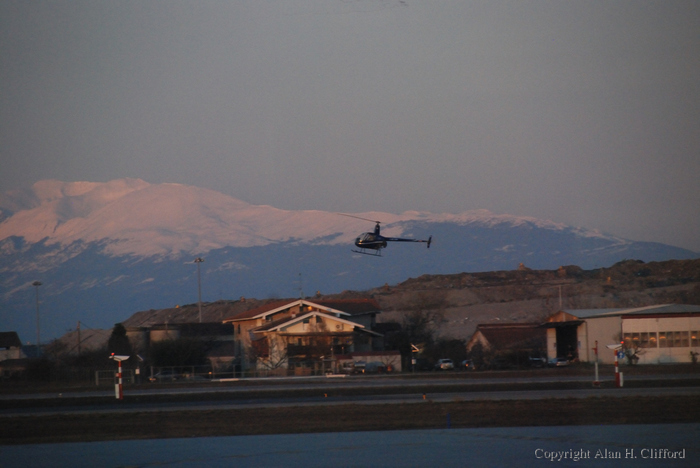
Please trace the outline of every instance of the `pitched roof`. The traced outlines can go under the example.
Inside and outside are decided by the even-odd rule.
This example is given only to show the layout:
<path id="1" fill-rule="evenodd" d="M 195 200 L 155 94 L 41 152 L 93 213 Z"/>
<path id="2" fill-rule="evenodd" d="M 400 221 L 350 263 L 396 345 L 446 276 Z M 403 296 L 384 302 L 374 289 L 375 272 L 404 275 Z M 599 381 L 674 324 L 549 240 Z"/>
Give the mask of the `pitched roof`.
<path id="1" fill-rule="evenodd" d="M 275 310 L 288 304 L 292 304 L 299 301 L 297 300 L 281 300 L 277 301 L 274 301 L 264 305 L 245 311 L 228 318 L 224 320 L 224 322 L 237 321 L 244 320 L 264 315 L 266 313 Z"/>
<path id="2" fill-rule="evenodd" d="M 314 316 L 324 316 L 345 324 L 347 324 L 359 329 L 363 329 L 364 326 L 355 322 L 336 317 L 320 311 L 311 311 L 305 314 L 301 314 L 295 317 L 286 317 L 263 325 L 252 331 L 258 332 L 263 331 L 275 331 L 286 325 L 290 325 Z"/>
<path id="3" fill-rule="evenodd" d="M 0 348 L 21 348 L 22 344 L 17 332 L 0 332 Z"/>
<path id="4" fill-rule="evenodd" d="M 546 330 L 540 327 L 540 323 L 507 323 L 505 324 L 479 324 L 474 334 L 481 333 L 491 346 L 498 349 L 504 349 L 513 347 L 531 340 L 546 338 Z"/>
<path id="5" fill-rule="evenodd" d="M 375 299 L 367 298 L 361 298 L 359 299 L 327 299 L 311 300 L 312 303 L 342 311 L 353 315 L 357 315 L 371 313 L 377 313 L 381 312 L 379 304 Z"/>
<path id="6" fill-rule="evenodd" d="M 700 313 L 700 305 L 674 304 L 662 304 L 660 305 L 655 305 L 633 308 L 603 309 L 572 309 L 563 311 L 578 318 L 595 318 L 621 316 L 643 315 L 686 314 L 695 314 Z"/>
<path id="7" fill-rule="evenodd" d="M 320 299 L 316 300 L 298 299 L 287 299 L 285 300 L 275 301 L 253 309 L 235 315 L 224 320 L 226 322 L 240 321 L 255 318 L 261 318 L 266 315 L 298 305 L 306 305 L 320 309 L 332 313 L 339 313 L 349 315 L 359 315 L 371 313 L 378 313 L 381 311 L 378 303 L 375 299 Z"/>

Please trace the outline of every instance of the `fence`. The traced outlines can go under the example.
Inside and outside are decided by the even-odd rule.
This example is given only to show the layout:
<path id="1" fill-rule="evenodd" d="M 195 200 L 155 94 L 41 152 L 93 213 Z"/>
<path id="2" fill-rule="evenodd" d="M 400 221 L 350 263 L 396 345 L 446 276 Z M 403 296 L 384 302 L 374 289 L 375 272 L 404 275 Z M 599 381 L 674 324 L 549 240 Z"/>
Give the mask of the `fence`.
<path id="1" fill-rule="evenodd" d="M 96 370 L 95 373 L 95 382 L 97 386 L 106 385 L 114 385 L 116 377 L 117 370 Z M 133 369 L 122 369 L 122 379 L 123 383 L 135 383 L 135 373 Z"/>
<path id="2" fill-rule="evenodd" d="M 218 369 L 214 369 L 210 366 L 167 366 L 163 367 L 150 367 L 150 373 L 147 377 L 148 380 L 155 383 L 163 383 L 181 381 L 189 382 L 198 381 L 208 381 L 214 379 L 231 378 L 236 376 L 234 370 L 230 368 L 225 370 Z"/>

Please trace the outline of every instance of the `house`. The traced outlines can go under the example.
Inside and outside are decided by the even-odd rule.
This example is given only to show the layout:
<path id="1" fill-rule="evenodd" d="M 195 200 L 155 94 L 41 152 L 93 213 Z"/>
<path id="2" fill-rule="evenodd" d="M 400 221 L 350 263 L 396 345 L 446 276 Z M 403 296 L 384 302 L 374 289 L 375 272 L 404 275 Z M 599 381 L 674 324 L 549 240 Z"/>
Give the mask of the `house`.
<path id="1" fill-rule="evenodd" d="M 26 357 L 22 350 L 22 344 L 17 332 L 0 332 L 0 361 L 11 359 L 20 359 Z"/>
<path id="2" fill-rule="evenodd" d="M 310 300 L 298 299 L 276 301 L 238 314 L 223 321 L 233 325 L 237 356 L 243 370 L 262 370 L 276 374 L 293 375 L 308 375 L 334 371 L 338 368 L 336 356 L 356 352 L 383 350 L 383 336 L 373 330 L 377 315 L 381 312 L 378 303 L 372 299 L 325 300 L 321 299 Z"/>
<path id="3" fill-rule="evenodd" d="M 580 361 L 589 362 L 614 363 L 617 354 L 618 359 L 627 356 L 640 364 L 652 364 L 682 362 L 691 362 L 700 352 L 700 305 L 664 304 L 636 308 L 614 309 L 579 309 L 559 311 L 548 318 L 544 324 L 547 334 L 547 354 L 550 359 L 571 354 Z M 621 346 L 624 356 L 607 347 Z"/>
<path id="4" fill-rule="evenodd" d="M 543 350 L 546 342 L 546 330 L 540 326 L 540 323 L 501 323 L 497 324 L 479 324 L 471 338 L 467 344 L 467 351 L 471 352 L 474 346 L 478 343 L 482 346 L 484 350 L 499 351 L 534 351 L 541 347 Z"/>
<path id="5" fill-rule="evenodd" d="M 0 332 L 0 378 L 10 378 L 25 371 L 31 361 L 23 350 L 20 338 L 16 332 Z"/>

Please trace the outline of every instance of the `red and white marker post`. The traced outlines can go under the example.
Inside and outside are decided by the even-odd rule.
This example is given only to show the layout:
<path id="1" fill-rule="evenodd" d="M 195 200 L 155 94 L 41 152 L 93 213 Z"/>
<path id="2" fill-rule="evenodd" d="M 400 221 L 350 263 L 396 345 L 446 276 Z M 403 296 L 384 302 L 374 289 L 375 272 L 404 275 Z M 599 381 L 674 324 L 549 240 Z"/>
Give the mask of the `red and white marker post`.
<path id="1" fill-rule="evenodd" d="M 122 369 L 122 365 L 121 361 L 118 361 L 118 371 L 116 375 L 117 382 L 115 382 L 115 388 L 116 398 L 120 400 L 124 399 L 123 398 L 123 386 Z"/>
<path id="2" fill-rule="evenodd" d="M 614 352 L 615 377 L 615 387 L 618 388 L 622 387 L 622 375 L 619 371 L 618 360 L 618 351 L 622 348 L 622 344 L 615 344 L 611 345 L 606 346 Z"/>
<path id="3" fill-rule="evenodd" d="M 593 349 L 595 353 L 595 379 L 593 383 L 593 387 L 599 388 L 600 386 L 599 374 L 598 359 L 598 342 L 596 339 L 595 343 L 595 347 Z"/>
<path id="4" fill-rule="evenodd" d="M 113 352 L 109 358 L 117 361 L 118 365 L 118 371 L 115 377 L 115 397 L 119 400 L 123 400 L 123 388 L 122 365 L 122 361 L 126 360 L 130 357 L 127 355 L 115 355 Z"/>

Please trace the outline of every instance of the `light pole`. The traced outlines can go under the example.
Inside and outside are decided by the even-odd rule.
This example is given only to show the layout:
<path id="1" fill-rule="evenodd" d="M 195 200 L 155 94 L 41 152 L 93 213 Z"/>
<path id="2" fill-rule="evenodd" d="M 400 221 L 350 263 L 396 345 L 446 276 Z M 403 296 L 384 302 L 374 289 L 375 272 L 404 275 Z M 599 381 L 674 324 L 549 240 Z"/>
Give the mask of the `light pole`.
<path id="1" fill-rule="evenodd" d="M 43 284 L 39 281 L 35 281 L 31 284 L 35 287 L 36 293 L 36 336 L 37 350 L 39 349 L 40 343 L 40 325 L 39 302 L 39 287 Z"/>
<path id="2" fill-rule="evenodd" d="M 201 257 L 197 257 L 194 261 L 197 265 L 198 285 L 198 302 L 199 318 L 199 322 L 202 323 L 202 317 L 201 294 L 201 279 L 200 264 L 204 261 Z"/>

